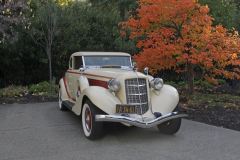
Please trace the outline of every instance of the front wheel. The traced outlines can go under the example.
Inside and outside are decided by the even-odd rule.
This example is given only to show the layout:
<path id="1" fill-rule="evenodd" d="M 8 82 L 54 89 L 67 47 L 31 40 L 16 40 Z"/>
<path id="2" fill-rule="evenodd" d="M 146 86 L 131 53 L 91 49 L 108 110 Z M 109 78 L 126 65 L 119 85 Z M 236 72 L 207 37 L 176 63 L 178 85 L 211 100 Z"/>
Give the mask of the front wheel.
<path id="1" fill-rule="evenodd" d="M 101 122 L 96 122 L 95 119 L 95 115 L 100 114 L 101 114 L 101 112 L 91 101 L 87 100 L 86 100 L 83 106 L 82 111 L 82 126 L 84 133 L 85 137 L 92 140 L 100 138 L 103 136 L 103 123 Z"/>
<path id="2" fill-rule="evenodd" d="M 177 133 L 179 131 L 181 124 L 181 118 L 177 118 L 179 119 L 174 119 L 166 122 L 157 126 L 160 132 L 165 134 L 169 134 L 171 135 Z"/>

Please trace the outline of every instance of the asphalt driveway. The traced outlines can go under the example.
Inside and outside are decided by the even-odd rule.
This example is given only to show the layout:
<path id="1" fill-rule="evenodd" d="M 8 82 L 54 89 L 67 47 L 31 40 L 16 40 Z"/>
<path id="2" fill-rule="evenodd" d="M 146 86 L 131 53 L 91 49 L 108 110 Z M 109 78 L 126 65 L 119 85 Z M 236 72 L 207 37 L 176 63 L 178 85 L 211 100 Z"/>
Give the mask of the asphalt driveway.
<path id="1" fill-rule="evenodd" d="M 190 121 L 184 120 L 180 132 L 174 136 L 160 135 L 156 129 L 145 129 L 120 127 L 108 128 L 108 133 L 103 139 L 96 141 L 90 141 L 86 139 L 82 133 L 80 119 L 71 112 L 62 112 L 57 109 L 57 103 L 39 103 L 35 104 L 22 104 L 0 105 L 0 160 L 89 160 L 149 160 L 240 160 L 240 132 L 230 130 Z"/>

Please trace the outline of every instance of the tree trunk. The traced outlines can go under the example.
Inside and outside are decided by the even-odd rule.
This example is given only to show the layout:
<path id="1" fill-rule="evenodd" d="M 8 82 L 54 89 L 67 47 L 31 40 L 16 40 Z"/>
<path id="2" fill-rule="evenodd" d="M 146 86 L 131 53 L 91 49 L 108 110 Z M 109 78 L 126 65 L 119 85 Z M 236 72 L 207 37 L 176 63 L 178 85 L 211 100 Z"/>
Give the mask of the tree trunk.
<path id="1" fill-rule="evenodd" d="M 125 12 L 125 7 L 122 5 L 120 5 L 120 10 L 119 8 L 120 12 L 120 16 L 122 21 L 126 20 L 125 19 L 126 13 L 125 15 L 126 10 Z"/>
<path id="2" fill-rule="evenodd" d="M 52 81 L 52 64 L 51 55 L 49 58 L 49 80 L 51 84 Z"/>
<path id="3" fill-rule="evenodd" d="M 52 82 L 53 84 L 52 79 L 52 58 L 51 51 L 51 47 L 47 47 L 46 51 L 47 50 L 48 61 L 49 63 L 49 76 L 50 90 L 51 95 L 53 93 L 52 86 Z"/>
<path id="4" fill-rule="evenodd" d="M 52 80 L 52 63 L 51 50 L 50 48 L 47 48 L 47 53 L 49 64 L 49 81 L 51 84 Z"/>
<path id="5" fill-rule="evenodd" d="M 190 95 L 194 93 L 194 76 L 193 65 L 188 63 L 187 66 L 187 77 L 188 91 L 189 96 Z"/>

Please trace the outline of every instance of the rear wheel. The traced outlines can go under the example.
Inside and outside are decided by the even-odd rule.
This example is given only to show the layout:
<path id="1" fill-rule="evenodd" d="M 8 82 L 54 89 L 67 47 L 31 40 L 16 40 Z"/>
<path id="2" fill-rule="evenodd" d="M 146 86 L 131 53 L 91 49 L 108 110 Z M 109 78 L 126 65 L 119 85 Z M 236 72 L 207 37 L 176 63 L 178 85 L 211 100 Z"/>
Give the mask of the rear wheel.
<path id="1" fill-rule="evenodd" d="M 177 119 L 174 119 L 166 122 L 157 126 L 160 132 L 165 134 L 169 134 L 171 135 L 177 133 L 179 131 L 181 124 L 181 118 Z"/>
<path id="2" fill-rule="evenodd" d="M 92 140 L 100 138 L 103 136 L 103 123 L 101 122 L 96 122 L 95 119 L 95 115 L 103 113 L 91 102 L 92 101 L 86 100 L 83 106 L 82 111 L 82 115 L 81 113 L 82 119 L 82 126 L 84 133 L 85 137 Z"/>
<path id="3" fill-rule="evenodd" d="M 174 119 L 161 124 L 157 126 L 160 132 L 166 134 L 172 135 L 177 133 L 179 130 L 181 126 L 181 123 L 182 119 L 180 118 L 176 119 Z M 173 110 L 176 111 L 178 112 L 179 110 L 179 106 L 175 106 L 177 107 Z"/>

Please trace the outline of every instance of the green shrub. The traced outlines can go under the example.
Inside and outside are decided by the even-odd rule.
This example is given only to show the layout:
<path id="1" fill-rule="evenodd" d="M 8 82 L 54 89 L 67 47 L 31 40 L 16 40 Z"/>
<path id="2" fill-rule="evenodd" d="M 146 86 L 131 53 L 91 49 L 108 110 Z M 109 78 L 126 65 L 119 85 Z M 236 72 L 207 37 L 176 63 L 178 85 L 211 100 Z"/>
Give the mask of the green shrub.
<path id="1" fill-rule="evenodd" d="M 0 89 L 0 97 L 19 97 L 23 96 L 28 93 L 28 91 L 27 87 L 22 86 L 18 86 L 13 85 L 9 86 L 5 88 Z"/>
<path id="2" fill-rule="evenodd" d="M 226 80 L 222 79 L 218 79 L 219 86 L 220 85 L 222 85 L 226 84 Z"/>
<path id="3" fill-rule="evenodd" d="M 54 83 L 50 84 L 50 83 L 45 81 L 37 84 L 30 85 L 29 87 L 22 86 L 18 86 L 12 85 L 5 88 L 0 89 L 0 97 L 21 97 L 30 93 L 30 94 L 35 95 L 53 96 L 57 94 L 58 88 Z"/>
<path id="4" fill-rule="evenodd" d="M 167 81 L 163 83 L 176 87 L 177 87 L 177 83 L 173 81 Z"/>
<path id="5" fill-rule="evenodd" d="M 175 87 L 178 89 L 182 89 L 186 87 L 186 82 L 182 81 L 176 82 L 172 81 L 169 81 L 165 82 L 165 83 Z"/>
<path id="6" fill-rule="evenodd" d="M 56 85 L 52 83 L 52 84 L 46 81 L 42 82 L 41 82 L 37 84 L 30 85 L 29 87 L 29 91 L 31 94 L 44 95 L 56 94 L 58 89 L 57 85 Z"/>
<path id="7" fill-rule="evenodd" d="M 201 87 L 203 89 L 211 89 L 215 86 L 213 85 L 207 81 L 205 80 L 198 80 L 193 83 L 198 87 Z"/>

